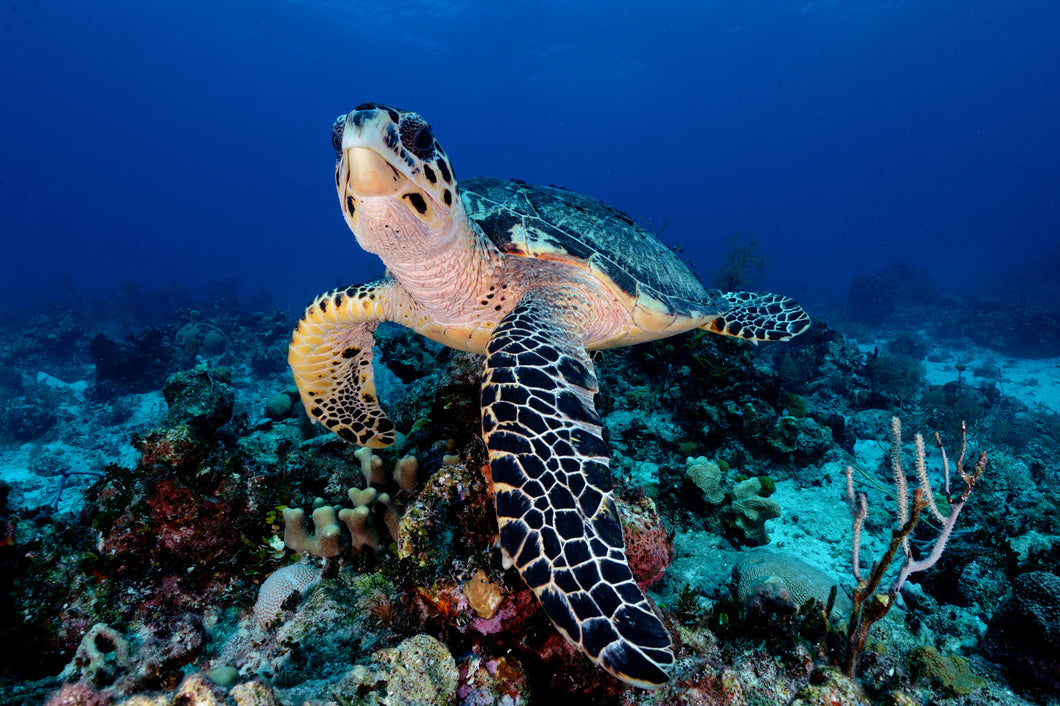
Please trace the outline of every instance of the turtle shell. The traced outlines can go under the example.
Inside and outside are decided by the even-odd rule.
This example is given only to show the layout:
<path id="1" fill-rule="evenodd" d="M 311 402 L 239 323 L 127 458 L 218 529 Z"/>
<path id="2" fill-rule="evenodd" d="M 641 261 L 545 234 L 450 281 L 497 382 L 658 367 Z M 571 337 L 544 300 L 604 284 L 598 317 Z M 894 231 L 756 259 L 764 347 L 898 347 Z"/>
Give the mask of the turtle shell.
<path id="1" fill-rule="evenodd" d="M 460 182 L 461 195 L 467 215 L 501 251 L 514 255 L 566 262 L 593 272 L 621 296 L 672 315 L 687 317 L 725 312 L 729 307 L 717 291 L 706 290 L 685 263 L 651 233 L 626 214 L 601 201 L 564 188 L 528 184 L 520 181 L 491 178 L 471 178 Z"/>

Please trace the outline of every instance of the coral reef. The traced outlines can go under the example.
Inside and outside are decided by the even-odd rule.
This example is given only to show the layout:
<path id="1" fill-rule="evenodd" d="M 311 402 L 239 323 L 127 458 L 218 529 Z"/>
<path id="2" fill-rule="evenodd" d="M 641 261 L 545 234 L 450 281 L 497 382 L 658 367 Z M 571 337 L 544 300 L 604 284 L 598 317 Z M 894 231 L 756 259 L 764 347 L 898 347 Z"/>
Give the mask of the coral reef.
<path id="1" fill-rule="evenodd" d="M 1060 577 L 1051 572 L 1030 571 L 1015 577 L 1012 596 L 991 621 L 984 641 L 986 654 L 1003 665 L 1010 679 L 1017 685 L 1055 693 L 1060 690 L 1060 609 L 1057 604 L 1057 598 L 1060 594 Z"/>
<path id="2" fill-rule="evenodd" d="M 872 301 L 851 314 L 890 310 L 896 327 L 913 311 L 923 330 L 847 327 L 847 336 L 821 322 L 790 346 L 757 346 L 697 333 L 597 355 L 598 401 L 611 446 L 615 492 L 631 567 L 674 636 L 678 659 L 669 684 L 653 692 L 632 690 L 601 674 L 558 635 L 518 576 L 504 566 L 496 546 L 496 520 L 478 432 L 479 359 L 381 326 L 379 392 L 403 433 L 392 451 L 357 451 L 305 427 L 282 360 L 292 318 L 283 312 L 240 311 L 228 286 L 214 304 L 195 302 L 179 291 L 126 292 L 85 314 L 50 315 L 0 347 L 0 448 L 23 472 L 1 487 L 0 574 L 0 639 L 14 648 L 0 671 L 0 702 L 16 704 L 280 704 L 312 702 L 518 704 L 565 698 L 604 704 L 1006 704 L 1050 703 L 1060 691 L 1056 660 L 1060 510 L 1055 494 L 1060 415 L 1030 400 L 1002 354 L 979 355 L 968 342 L 1012 329 L 1003 313 L 970 300 L 933 308 L 893 290 L 923 278 L 888 270 L 890 279 L 858 284 Z M 849 617 L 851 524 L 843 504 L 843 468 L 850 464 L 870 499 L 862 540 L 875 558 L 887 548 L 895 483 L 882 439 L 898 406 L 918 430 L 938 430 L 952 459 L 966 420 L 970 453 L 989 449 L 992 463 L 935 566 L 905 585 L 870 632 L 853 677 L 841 673 Z M 125 449 L 121 462 L 92 463 L 68 452 L 71 414 L 83 416 L 84 435 Z M 95 329 L 87 321 L 92 312 L 117 312 L 154 329 Z M 923 561 L 937 532 L 925 521 L 908 535 L 912 562 Z M 959 497 L 932 471 L 931 489 L 944 518 Z"/>
<path id="3" fill-rule="evenodd" d="M 527 706 L 532 703 L 532 694 L 525 669 L 515 658 L 506 656 L 488 658 L 472 655 L 460 663 L 460 681 L 457 691 L 457 701 L 463 706 L 492 706 L 496 704 L 504 704 L 508 706 Z"/>
<path id="4" fill-rule="evenodd" d="M 385 690 L 393 702 L 416 704 L 427 706 L 444 706 L 454 701 L 458 684 L 459 673 L 453 656 L 445 645 L 431 636 L 421 634 L 406 639 L 396 647 L 383 650 L 376 655 L 386 685 Z"/>
<path id="5" fill-rule="evenodd" d="M 296 409 L 295 404 L 298 400 L 297 389 L 291 386 L 283 391 L 275 394 L 266 401 L 264 411 L 266 416 L 275 421 L 286 419 L 294 413 Z"/>
<path id="6" fill-rule="evenodd" d="M 765 495 L 762 481 L 758 477 L 746 479 L 735 484 L 733 489 L 734 499 L 730 507 L 734 527 L 741 534 L 743 541 L 752 546 L 768 544 L 769 540 L 765 525 L 766 521 L 780 517 L 781 511 L 779 503 Z"/>
<path id="7" fill-rule="evenodd" d="M 916 269 L 905 262 L 895 262 L 876 275 L 855 277 L 850 288 L 847 302 L 848 314 L 854 321 L 869 322 L 879 322 L 898 312 L 903 308 L 915 304 L 925 304 L 936 300 L 938 295 L 935 285 L 925 271 Z"/>
<path id="8" fill-rule="evenodd" d="M 927 680 L 944 694 L 961 697 L 966 697 L 975 690 L 986 685 L 986 681 L 971 670 L 967 659 L 958 655 L 942 655 L 932 646 L 924 646 L 912 649 L 909 659 L 913 676 Z"/>
<path id="9" fill-rule="evenodd" d="M 214 358 L 223 354 L 228 345 L 228 340 L 223 331 L 215 325 L 200 320 L 199 312 L 193 311 L 188 313 L 191 321 L 177 330 L 174 339 L 174 343 L 183 359 L 189 361 L 193 361 L 199 356 L 206 358 Z"/>
<path id="10" fill-rule="evenodd" d="M 169 411 L 162 423 L 169 426 L 187 425 L 204 438 L 208 438 L 231 418 L 234 401 L 234 391 L 231 386 L 231 371 L 227 368 L 209 368 L 203 363 L 188 371 L 175 373 L 168 378 L 162 388 L 164 397 L 169 406 Z"/>
<path id="11" fill-rule="evenodd" d="M 462 586 L 463 594 L 471 608 L 480 619 L 491 620 L 495 615 L 504 598 L 503 588 L 499 584 L 491 582 L 485 572 L 480 569 Z"/>
<path id="12" fill-rule="evenodd" d="M 304 511 L 296 508 L 287 508 L 283 509 L 284 531 L 283 543 L 291 550 L 319 557 L 335 557 L 342 551 L 341 532 L 336 509 L 330 506 L 322 504 L 313 510 L 312 517 L 314 532 L 310 533 L 306 528 Z"/>
<path id="13" fill-rule="evenodd" d="M 673 549 L 669 534 L 661 523 L 654 501 L 643 493 L 627 500 L 620 497 L 616 502 L 620 514 L 627 559 L 634 577 L 642 590 L 658 582 L 663 576 L 670 563 L 673 553 Z"/>
<path id="14" fill-rule="evenodd" d="M 130 662 L 130 649 L 128 641 L 121 634 L 102 623 L 97 623 L 86 632 L 79 645 L 73 659 L 59 676 L 65 681 L 84 681 L 98 687 L 112 684 L 122 672 L 128 669 Z"/>
<path id="15" fill-rule="evenodd" d="M 58 423 L 58 414 L 41 400 L 19 399 L 9 402 L 0 413 L 0 437 L 9 439 L 15 442 L 25 442 L 42 437 Z"/>

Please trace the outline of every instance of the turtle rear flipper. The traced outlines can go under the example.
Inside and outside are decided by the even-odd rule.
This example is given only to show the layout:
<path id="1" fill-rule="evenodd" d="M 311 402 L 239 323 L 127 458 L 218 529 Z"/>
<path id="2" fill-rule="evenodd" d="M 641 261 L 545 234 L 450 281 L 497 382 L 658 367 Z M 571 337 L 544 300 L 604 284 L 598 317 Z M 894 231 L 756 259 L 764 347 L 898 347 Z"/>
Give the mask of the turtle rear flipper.
<path id="1" fill-rule="evenodd" d="M 359 445 L 378 448 L 392 445 L 396 438 L 394 426 L 379 406 L 374 383 L 373 356 L 374 330 L 382 318 L 387 281 L 333 290 L 320 296 L 307 308 L 292 337 L 288 359 L 303 403 L 313 422 L 320 423 L 345 440 Z"/>
<path id="2" fill-rule="evenodd" d="M 602 440 L 600 419 L 592 403 L 597 383 L 591 362 L 573 326 L 545 298 L 529 297 L 520 302 L 499 324 L 488 345 L 482 389 L 483 436 L 489 451 L 501 546 L 539 600 L 555 626 L 593 660 L 620 679 L 647 688 L 666 682 L 665 668 L 674 662 L 669 635 L 636 583 L 627 562 L 617 509 L 612 497 L 606 444 Z"/>
<path id="3" fill-rule="evenodd" d="M 732 308 L 700 327 L 711 332 L 745 339 L 756 343 L 760 341 L 786 341 L 806 330 L 810 324 L 809 316 L 796 301 L 788 297 L 769 293 L 749 292 L 725 292 L 720 295 Z"/>

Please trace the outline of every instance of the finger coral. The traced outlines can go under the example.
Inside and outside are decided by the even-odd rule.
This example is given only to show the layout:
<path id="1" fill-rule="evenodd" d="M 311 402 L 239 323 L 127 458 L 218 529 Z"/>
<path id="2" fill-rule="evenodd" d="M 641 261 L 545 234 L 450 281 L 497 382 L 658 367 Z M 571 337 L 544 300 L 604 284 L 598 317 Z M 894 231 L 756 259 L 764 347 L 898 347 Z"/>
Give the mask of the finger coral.
<path id="1" fill-rule="evenodd" d="M 416 457 L 411 455 L 406 455 L 397 462 L 394 473 L 394 480 L 402 489 L 410 491 L 415 489 L 418 476 L 419 465 Z"/>
<path id="2" fill-rule="evenodd" d="M 297 508 L 287 508 L 283 510 L 284 526 L 284 544 L 293 551 L 320 557 L 336 557 L 341 551 L 341 532 L 335 508 L 327 505 L 321 505 L 312 512 L 315 533 L 309 534 L 305 521 L 305 512 Z"/>
<path id="3" fill-rule="evenodd" d="M 375 528 L 372 520 L 370 508 L 366 505 L 360 505 L 354 508 L 345 508 L 339 511 L 338 517 L 347 526 L 351 536 L 352 547 L 354 555 L 365 548 L 375 549 L 382 546 L 378 533 Z"/>
<path id="4" fill-rule="evenodd" d="M 354 456 L 359 460 L 365 480 L 368 485 L 385 485 L 389 480 L 388 476 L 384 468 L 382 459 L 378 456 L 373 454 L 371 448 L 367 447 L 361 447 L 354 452 Z"/>

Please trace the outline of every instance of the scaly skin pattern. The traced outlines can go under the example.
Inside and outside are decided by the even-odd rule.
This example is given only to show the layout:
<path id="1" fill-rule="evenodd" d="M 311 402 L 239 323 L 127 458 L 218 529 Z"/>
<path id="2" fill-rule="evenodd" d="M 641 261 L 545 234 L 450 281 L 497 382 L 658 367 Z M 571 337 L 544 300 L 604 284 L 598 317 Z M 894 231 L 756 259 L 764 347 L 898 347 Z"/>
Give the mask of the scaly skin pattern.
<path id="1" fill-rule="evenodd" d="M 372 369 L 373 331 L 380 321 L 395 321 L 447 346 L 486 355 L 481 392 L 483 437 L 488 449 L 502 551 L 518 570 L 560 632 L 602 668 L 626 682 L 648 688 L 663 684 L 673 660 L 669 635 L 630 573 L 610 481 L 608 454 L 592 399 L 598 385 L 587 351 L 660 338 L 696 328 L 752 340 L 786 340 L 806 329 L 810 320 L 793 300 L 771 294 L 706 291 L 669 250 L 622 213 L 590 198 L 558 189 L 490 179 L 469 180 L 473 190 L 461 195 L 447 156 L 420 115 L 377 104 L 364 104 L 335 121 L 332 136 L 337 155 L 335 182 L 343 215 L 362 248 L 381 257 L 388 275 L 376 283 L 333 290 L 317 298 L 306 310 L 289 346 L 289 362 L 309 417 L 349 442 L 376 448 L 394 443 L 395 429 L 377 402 Z"/>
<path id="2" fill-rule="evenodd" d="M 304 406 L 313 421 L 322 424 L 345 440 L 359 445 L 378 448 L 393 444 L 396 438 L 395 428 L 378 405 L 374 381 L 373 358 L 374 330 L 380 321 L 397 314 L 393 299 L 400 299 L 401 290 L 395 290 L 393 282 L 385 280 L 375 283 L 332 290 L 318 297 L 306 309 L 289 345 L 288 360 Z M 416 309 L 405 307 L 406 317 Z"/>
<path id="3" fill-rule="evenodd" d="M 482 387 L 483 434 L 488 448 L 502 549 L 518 569 L 558 629 L 596 663 L 619 678 L 640 686 L 656 686 L 666 681 L 665 667 L 673 662 L 669 635 L 633 578 L 626 559 L 621 526 L 611 490 L 607 448 L 602 439 L 601 422 L 591 400 L 598 387 L 591 363 L 564 311 L 556 306 L 550 291 L 525 298 L 503 321 L 490 341 Z"/>

